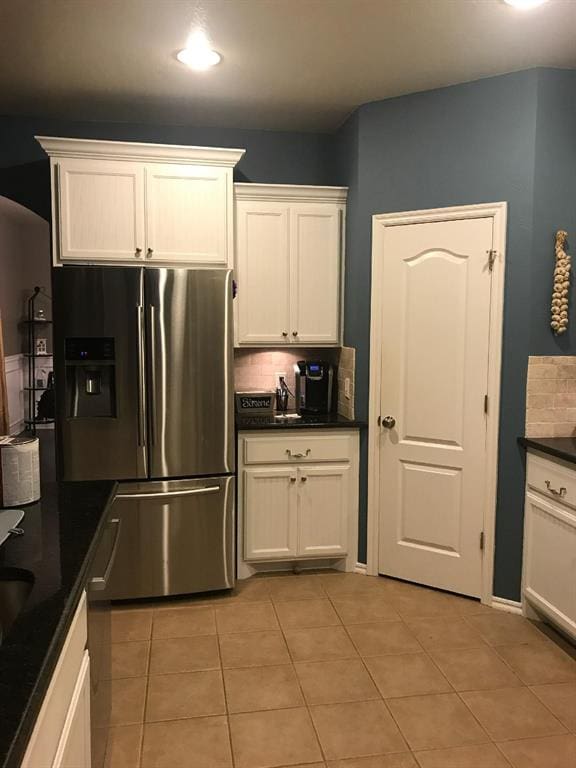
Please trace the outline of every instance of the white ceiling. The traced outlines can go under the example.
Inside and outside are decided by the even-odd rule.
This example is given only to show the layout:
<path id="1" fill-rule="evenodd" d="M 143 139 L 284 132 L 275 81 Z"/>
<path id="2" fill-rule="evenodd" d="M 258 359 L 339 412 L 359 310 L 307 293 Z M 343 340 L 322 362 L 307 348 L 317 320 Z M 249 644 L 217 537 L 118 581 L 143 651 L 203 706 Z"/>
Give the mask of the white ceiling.
<path id="1" fill-rule="evenodd" d="M 0 0 L 0 112 L 73 118 L 280 129 L 333 130 L 361 103 L 537 66 L 576 68 L 576 0 L 553 0 L 531 11 L 520 12 L 497 0 L 201 0 Z M 195 74 L 176 61 L 173 54 L 186 43 L 192 20 L 204 16 L 216 50 L 221 52 L 224 62 L 209 72 Z"/>

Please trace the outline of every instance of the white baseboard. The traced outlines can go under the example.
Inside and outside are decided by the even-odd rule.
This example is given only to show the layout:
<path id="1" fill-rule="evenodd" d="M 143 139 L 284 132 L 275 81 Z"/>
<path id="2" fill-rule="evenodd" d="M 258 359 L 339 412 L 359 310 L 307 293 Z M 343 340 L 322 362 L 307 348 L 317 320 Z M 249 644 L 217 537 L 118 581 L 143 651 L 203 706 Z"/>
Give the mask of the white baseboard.
<path id="1" fill-rule="evenodd" d="M 507 612 L 519 615 L 523 614 L 522 606 L 521 602 L 511 600 L 495 596 L 492 596 L 491 605 L 493 608 Z"/>
<path id="2" fill-rule="evenodd" d="M 367 575 L 367 565 L 364 563 L 360 563 L 358 562 L 354 568 L 353 571 L 358 574 Z"/>

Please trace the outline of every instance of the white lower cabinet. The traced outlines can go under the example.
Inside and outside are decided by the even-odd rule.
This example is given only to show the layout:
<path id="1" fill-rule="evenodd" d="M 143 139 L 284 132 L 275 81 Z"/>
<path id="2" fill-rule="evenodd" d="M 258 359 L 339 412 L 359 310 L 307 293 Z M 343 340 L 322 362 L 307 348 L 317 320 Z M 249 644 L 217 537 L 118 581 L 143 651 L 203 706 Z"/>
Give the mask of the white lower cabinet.
<path id="1" fill-rule="evenodd" d="M 527 463 L 527 488 L 525 504 L 525 524 L 523 582 L 523 596 L 528 605 L 544 616 L 576 640 L 576 508 L 574 504 L 576 497 L 576 467 L 572 468 L 565 463 L 530 454 Z"/>
<path id="2" fill-rule="evenodd" d="M 238 554 L 239 579 L 275 564 L 318 559 L 342 560 L 347 571 L 356 566 L 358 497 L 358 435 L 356 430 L 328 430 L 314 429 L 288 433 L 277 432 L 239 433 L 239 471 L 238 515 L 242 545 Z"/>
<path id="3" fill-rule="evenodd" d="M 20 768 L 91 768 L 90 718 L 90 677 L 89 654 L 86 649 L 87 629 L 86 595 L 83 593 L 43 702 L 22 763 Z"/>

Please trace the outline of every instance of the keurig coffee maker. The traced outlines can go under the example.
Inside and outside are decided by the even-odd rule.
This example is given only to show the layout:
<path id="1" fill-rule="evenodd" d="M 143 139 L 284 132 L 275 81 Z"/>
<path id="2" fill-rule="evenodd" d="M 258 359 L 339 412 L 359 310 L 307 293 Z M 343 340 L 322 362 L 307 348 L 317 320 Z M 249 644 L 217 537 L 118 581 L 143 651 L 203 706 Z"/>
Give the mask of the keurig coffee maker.
<path id="1" fill-rule="evenodd" d="M 296 406 L 299 413 L 306 414 L 328 414 L 335 410 L 337 402 L 336 389 L 336 367 L 325 361 L 298 361 L 295 367 L 296 389 Z"/>

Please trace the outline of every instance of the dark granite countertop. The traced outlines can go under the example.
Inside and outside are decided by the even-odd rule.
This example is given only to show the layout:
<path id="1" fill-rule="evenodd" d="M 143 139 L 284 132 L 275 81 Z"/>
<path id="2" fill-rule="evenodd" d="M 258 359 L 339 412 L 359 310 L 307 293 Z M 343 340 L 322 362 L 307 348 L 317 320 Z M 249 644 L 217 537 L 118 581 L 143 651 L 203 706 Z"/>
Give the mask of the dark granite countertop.
<path id="1" fill-rule="evenodd" d="M 354 428 L 366 428 L 367 422 L 356 419 L 351 420 L 337 414 L 315 415 L 304 415 L 298 419 L 275 419 L 275 414 L 261 414 L 245 415 L 236 414 L 236 427 L 237 431 L 272 429 L 325 428 L 339 429 Z"/>
<path id="2" fill-rule="evenodd" d="M 0 767 L 15 768 L 20 764 L 86 580 L 92 557 L 105 526 L 105 511 L 115 488 L 114 482 L 57 483 L 55 479 L 54 432 L 42 431 L 40 448 L 41 464 L 41 501 L 23 508 L 25 516 L 20 526 L 26 531 L 22 537 L 11 536 L 0 548 L 0 573 L 7 568 L 24 569 L 33 580 L 33 586 L 24 608 L 1 641 L 0 648 Z"/>
<path id="3" fill-rule="evenodd" d="M 569 462 L 576 464 L 576 438 L 572 437 L 540 438 L 533 438 L 519 437 L 518 442 L 527 449 L 534 449 Z"/>

